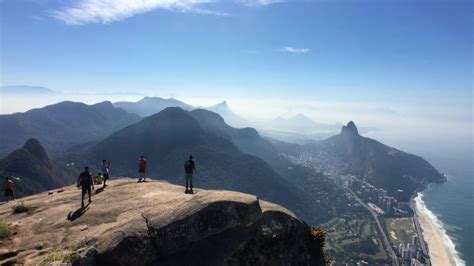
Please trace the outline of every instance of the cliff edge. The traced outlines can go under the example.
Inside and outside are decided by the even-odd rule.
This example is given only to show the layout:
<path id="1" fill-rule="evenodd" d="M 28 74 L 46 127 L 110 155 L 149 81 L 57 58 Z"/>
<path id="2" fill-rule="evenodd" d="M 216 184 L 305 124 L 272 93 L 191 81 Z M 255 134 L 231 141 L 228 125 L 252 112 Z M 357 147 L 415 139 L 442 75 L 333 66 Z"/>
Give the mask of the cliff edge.
<path id="1" fill-rule="evenodd" d="M 184 188 L 161 181 L 153 181 L 146 183 L 137 183 L 134 179 L 124 178 L 110 181 L 109 185 L 103 192 L 99 189 L 94 192 L 92 203 L 80 209 L 80 190 L 73 186 L 64 188 L 64 192 L 43 193 L 0 205 L 0 220 L 10 232 L 0 240 L 0 264 L 36 264 L 62 261 L 78 265 L 149 265 L 153 264 L 172 265 L 324 265 L 324 256 L 322 250 L 324 240 L 321 234 L 298 219 L 294 214 L 282 207 L 256 198 L 252 195 L 229 191 L 196 189 L 194 195 L 184 194 Z M 13 207 L 19 206 L 21 201 L 24 205 L 25 212 L 14 214 Z"/>

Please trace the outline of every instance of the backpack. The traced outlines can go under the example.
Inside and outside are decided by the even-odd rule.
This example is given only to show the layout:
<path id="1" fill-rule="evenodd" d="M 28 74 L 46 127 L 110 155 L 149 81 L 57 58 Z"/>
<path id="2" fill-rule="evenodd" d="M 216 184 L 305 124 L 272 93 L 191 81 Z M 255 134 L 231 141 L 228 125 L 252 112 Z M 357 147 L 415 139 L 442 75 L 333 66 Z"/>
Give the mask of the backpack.
<path id="1" fill-rule="evenodd" d="M 80 182 L 79 182 L 82 187 L 88 187 L 92 185 L 92 177 L 90 173 L 88 172 L 82 172 L 80 175 Z"/>
<path id="2" fill-rule="evenodd" d="M 189 160 L 185 162 L 185 172 L 188 173 L 193 173 L 194 167 L 194 162 L 190 160 Z"/>

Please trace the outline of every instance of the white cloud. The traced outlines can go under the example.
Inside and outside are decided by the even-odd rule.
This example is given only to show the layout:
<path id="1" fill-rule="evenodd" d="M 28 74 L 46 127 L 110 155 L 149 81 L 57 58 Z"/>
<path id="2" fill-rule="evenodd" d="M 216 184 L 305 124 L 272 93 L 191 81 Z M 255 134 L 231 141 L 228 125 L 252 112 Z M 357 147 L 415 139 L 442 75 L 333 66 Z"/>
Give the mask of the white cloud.
<path id="1" fill-rule="evenodd" d="M 76 25 L 91 23 L 109 23 L 117 21 L 139 14 L 151 11 L 158 8 L 171 10 L 181 12 L 189 12 L 221 15 L 224 13 L 201 8 L 198 6 L 203 4 L 213 2 L 213 0 L 80 0 L 69 6 L 65 6 L 61 8 L 51 11 L 51 15 L 55 18 L 67 24 Z"/>
<path id="2" fill-rule="evenodd" d="M 308 48 L 300 48 L 288 47 L 284 47 L 278 50 L 281 52 L 296 53 L 306 53 L 310 52 L 310 49 Z"/>
<path id="3" fill-rule="evenodd" d="M 234 2 L 247 6 L 264 6 L 273 4 L 278 3 L 287 2 L 284 0 L 234 0 Z"/>
<path id="4" fill-rule="evenodd" d="M 50 11 L 50 15 L 56 19 L 70 25 L 79 25 L 91 23 L 101 23 L 105 24 L 125 19 L 130 17 L 157 9 L 165 9 L 178 12 L 187 12 L 203 14 L 222 15 L 227 15 L 226 13 L 202 7 L 205 4 L 220 2 L 222 0 L 78 0 L 72 2 L 72 4 Z M 248 6 L 263 6 L 284 1 L 282 0 L 234 0 L 235 3 Z"/>

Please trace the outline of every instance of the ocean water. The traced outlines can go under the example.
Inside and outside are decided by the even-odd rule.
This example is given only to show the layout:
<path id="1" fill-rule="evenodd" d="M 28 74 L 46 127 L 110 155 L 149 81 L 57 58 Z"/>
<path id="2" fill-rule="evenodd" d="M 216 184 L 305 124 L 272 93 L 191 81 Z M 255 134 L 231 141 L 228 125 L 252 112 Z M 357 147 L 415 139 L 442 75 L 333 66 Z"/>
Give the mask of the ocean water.
<path id="1" fill-rule="evenodd" d="M 473 200 L 474 188 L 474 173 L 472 163 L 472 157 L 467 161 L 465 157 L 463 162 L 454 158 L 436 162 L 433 162 L 435 167 L 446 174 L 448 178 L 448 182 L 441 184 L 430 184 L 428 188 L 420 194 L 419 202 L 422 208 L 425 207 L 434 221 L 440 226 L 440 229 L 446 239 L 445 243 L 458 265 L 463 265 L 474 266 L 474 204 Z"/>

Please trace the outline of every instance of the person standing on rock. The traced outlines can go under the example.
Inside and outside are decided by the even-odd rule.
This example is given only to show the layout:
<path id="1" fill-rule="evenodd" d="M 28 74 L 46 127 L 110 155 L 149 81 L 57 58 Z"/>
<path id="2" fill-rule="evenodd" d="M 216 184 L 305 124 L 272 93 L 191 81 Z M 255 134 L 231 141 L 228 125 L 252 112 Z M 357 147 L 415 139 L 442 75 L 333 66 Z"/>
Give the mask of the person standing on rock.
<path id="1" fill-rule="evenodd" d="M 13 181 L 8 178 L 10 177 L 6 177 L 5 179 L 4 186 L 4 190 L 7 203 L 9 202 L 10 197 L 12 197 L 12 200 L 15 200 L 13 189 Z"/>
<path id="2" fill-rule="evenodd" d="M 138 161 L 139 174 L 139 178 L 138 182 L 142 182 L 142 175 L 143 177 L 143 182 L 146 182 L 146 175 L 147 161 L 143 155 L 141 155 L 139 160 Z"/>
<path id="3" fill-rule="evenodd" d="M 193 177 L 193 173 L 196 172 L 195 162 L 193 161 L 193 157 L 194 156 L 190 155 L 188 160 L 185 162 L 184 166 L 186 183 L 186 187 L 185 194 L 193 194 L 193 186 L 192 181 Z M 189 184 L 189 188 L 188 190 L 188 186 Z"/>
<path id="4" fill-rule="evenodd" d="M 92 203 L 91 199 L 92 191 L 94 188 L 94 184 L 93 180 L 92 175 L 89 170 L 89 167 L 86 166 L 84 170 L 79 176 L 77 183 L 77 188 L 81 187 L 82 189 L 81 208 L 84 208 L 84 197 L 86 193 L 88 193 L 89 199 L 88 203 Z"/>
<path id="5" fill-rule="evenodd" d="M 109 161 L 105 159 L 102 162 L 102 172 L 104 180 L 103 181 L 103 188 L 107 187 L 106 182 L 109 178 L 109 173 L 110 161 Z"/>

